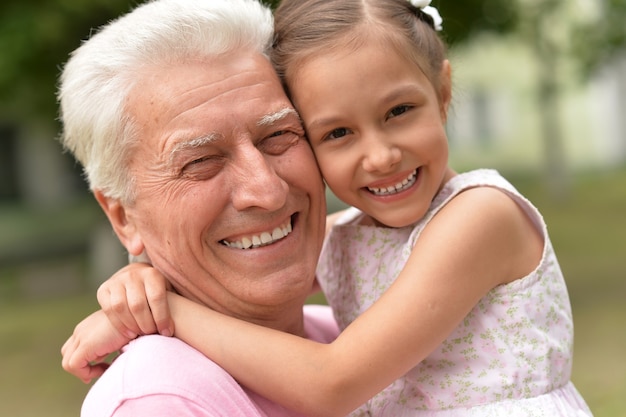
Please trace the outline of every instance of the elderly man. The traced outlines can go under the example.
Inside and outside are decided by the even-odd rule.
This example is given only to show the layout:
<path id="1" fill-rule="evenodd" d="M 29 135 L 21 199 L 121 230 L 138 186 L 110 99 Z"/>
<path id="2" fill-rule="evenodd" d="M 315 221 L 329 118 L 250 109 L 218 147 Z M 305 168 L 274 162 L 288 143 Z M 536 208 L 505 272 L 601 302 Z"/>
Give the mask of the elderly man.
<path id="1" fill-rule="evenodd" d="M 303 310 L 304 301 L 313 286 L 315 268 L 324 235 L 325 205 L 323 183 L 298 118 L 264 52 L 270 45 L 273 27 L 270 11 L 253 0 L 157 0 L 141 6 L 101 30 L 75 51 L 62 72 L 59 96 L 64 130 L 62 141 L 84 167 L 91 188 L 119 238 L 131 255 L 148 254 L 154 267 L 164 274 L 180 295 L 234 317 L 320 341 L 330 341 L 338 331 L 328 311 Z M 148 335 L 132 342 L 90 390 L 83 406 L 82 416 L 278 416 L 294 414 L 242 387 L 215 364 L 178 339 Z M 236 246 L 240 244 L 254 247 L 243 252 Z"/>

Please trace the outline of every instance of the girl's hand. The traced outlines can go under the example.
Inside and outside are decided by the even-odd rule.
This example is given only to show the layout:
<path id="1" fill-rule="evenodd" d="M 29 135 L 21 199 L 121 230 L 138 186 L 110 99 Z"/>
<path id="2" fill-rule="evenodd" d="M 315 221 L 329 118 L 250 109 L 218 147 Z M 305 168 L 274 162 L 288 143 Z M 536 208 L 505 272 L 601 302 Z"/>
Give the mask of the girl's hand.
<path id="1" fill-rule="evenodd" d="M 83 320 L 76 326 L 72 335 L 65 343 L 61 349 L 62 357 L 62 365 L 65 370 L 87 383 L 103 374 L 109 365 L 105 360 L 109 354 L 116 352 L 128 343 L 131 339 L 116 330 L 102 310 L 98 310 Z"/>
<path id="2" fill-rule="evenodd" d="M 164 276 L 150 265 L 142 263 L 131 263 L 120 270 L 100 286 L 97 292 L 97 300 L 114 328 L 129 339 L 134 339 L 137 335 L 158 333 L 165 336 L 172 336 L 174 332 L 174 324 L 170 314 L 166 293 L 171 288 L 169 283 Z"/>

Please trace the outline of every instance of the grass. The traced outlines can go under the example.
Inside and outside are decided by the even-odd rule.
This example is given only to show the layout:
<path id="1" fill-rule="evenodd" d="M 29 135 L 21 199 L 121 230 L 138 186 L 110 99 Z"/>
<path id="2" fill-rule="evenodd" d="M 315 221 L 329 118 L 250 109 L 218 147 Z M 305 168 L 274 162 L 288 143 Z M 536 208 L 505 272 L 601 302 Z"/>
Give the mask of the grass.
<path id="1" fill-rule="evenodd" d="M 547 221 L 553 243 L 568 282 L 574 313 L 576 336 L 573 381 L 588 402 L 596 417 L 626 417 L 626 332 L 623 327 L 626 319 L 626 170 L 576 176 L 569 200 L 559 202 L 552 201 L 540 181 L 533 177 L 510 176 L 511 181 L 538 206 Z M 78 415 L 81 401 L 89 388 L 60 368 L 60 346 L 70 334 L 76 322 L 95 308 L 95 294 L 89 294 L 50 299 L 18 300 L 0 296 L 0 415 L 14 417 L 54 417 Z M 9 281 L 0 272 L 0 283 Z"/>
<path id="2" fill-rule="evenodd" d="M 552 240 L 568 284 L 574 314 L 575 334 L 575 348 L 573 381 L 590 406 L 596 417 L 626 417 L 626 376 L 626 332 L 624 328 L 626 315 L 626 170 L 615 172 L 599 173 L 578 177 L 573 184 L 570 198 L 562 202 L 556 202 L 546 197 L 546 190 L 536 181 L 519 181 L 518 188 L 538 206 L 546 219 Z"/>
<path id="3" fill-rule="evenodd" d="M 89 387 L 63 371 L 61 367 L 60 347 L 71 333 L 75 324 L 79 319 L 95 309 L 95 295 L 84 295 L 40 301 L 29 301 L 8 303 L 0 306 L 0 415 L 9 417 L 59 417 L 78 416 L 82 401 Z"/>

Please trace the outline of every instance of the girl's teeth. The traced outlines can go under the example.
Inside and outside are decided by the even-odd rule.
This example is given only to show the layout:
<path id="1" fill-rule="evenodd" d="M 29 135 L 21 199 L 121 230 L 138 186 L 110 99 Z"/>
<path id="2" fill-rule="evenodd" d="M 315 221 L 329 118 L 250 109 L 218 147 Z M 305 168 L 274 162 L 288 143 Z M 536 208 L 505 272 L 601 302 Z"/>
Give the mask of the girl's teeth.
<path id="1" fill-rule="evenodd" d="M 417 170 L 410 174 L 407 178 L 393 186 L 388 187 L 384 188 L 372 188 L 368 187 L 369 191 L 376 195 L 383 196 L 395 194 L 409 188 L 415 183 L 417 175 Z"/>

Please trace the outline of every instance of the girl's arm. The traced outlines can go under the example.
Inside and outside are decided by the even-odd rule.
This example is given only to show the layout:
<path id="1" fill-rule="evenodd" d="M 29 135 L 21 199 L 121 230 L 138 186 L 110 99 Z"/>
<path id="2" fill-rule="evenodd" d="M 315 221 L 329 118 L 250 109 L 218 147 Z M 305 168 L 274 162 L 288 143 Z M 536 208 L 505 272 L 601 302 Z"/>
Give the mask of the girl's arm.
<path id="1" fill-rule="evenodd" d="M 169 314 L 169 308 L 167 304 L 166 290 L 172 290 L 171 285 L 164 276 L 155 269 L 151 267 L 149 258 L 144 254 L 122 268 L 100 286 L 97 292 L 98 302 L 117 331 L 127 336 L 131 339 L 140 334 L 150 334 L 157 333 L 168 336 L 173 335 L 173 323 Z M 326 219 L 326 237 L 337 220 L 347 210 L 341 210 L 328 215 Z M 311 290 L 311 295 L 322 291 L 316 279 Z"/>
<path id="2" fill-rule="evenodd" d="M 423 231 L 403 271 L 386 293 L 369 309 L 345 329 L 333 343 L 322 344 L 227 317 L 172 294 L 169 299 L 176 335 L 204 353 L 224 368 L 243 384 L 272 400 L 310 416 L 344 415 L 359 406 L 419 363 L 444 340 L 485 294 L 497 285 L 510 282 L 531 272 L 539 262 L 543 248 L 543 239 L 516 203 L 500 191 L 487 187 L 468 190 L 449 202 Z"/>
<path id="3" fill-rule="evenodd" d="M 75 328 L 73 333 L 64 344 L 61 349 L 62 357 L 62 366 L 68 372 L 76 376 L 86 383 L 100 376 L 110 365 L 105 361 L 109 354 L 119 351 L 125 345 L 134 338 L 126 336 L 115 328 L 102 310 L 98 310 L 81 321 Z"/>
<path id="4" fill-rule="evenodd" d="M 167 302 L 166 291 L 172 287 L 165 277 L 149 264 L 149 260 L 146 255 L 122 268 L 100 286 L 97 292 L 97 299 L 103 311 L 91 315 L 78 325 L 62 349 L 63 358 L 62 363 L 65 370 L 86 382 L 101 375 L 108 365 L 102 361 L 108 354 L 113 353 L 138 335 L 158 333 L 167 336 L 172 335 L 174 330 Z M 327 233 L 336 220 L 344 211 L 340 211 L 327 216 Z M 311 294 L 319 293 L 321 289 L 316 279 L 311 290 Z"/>

